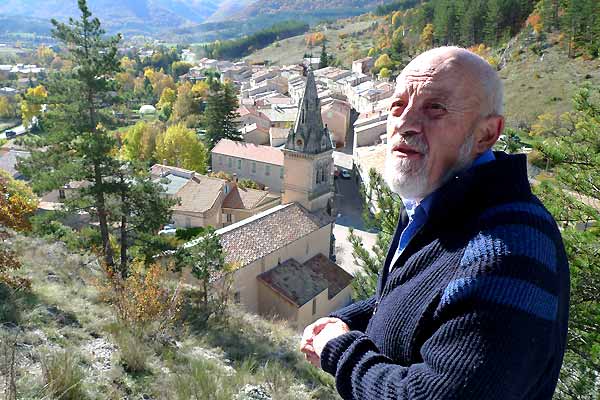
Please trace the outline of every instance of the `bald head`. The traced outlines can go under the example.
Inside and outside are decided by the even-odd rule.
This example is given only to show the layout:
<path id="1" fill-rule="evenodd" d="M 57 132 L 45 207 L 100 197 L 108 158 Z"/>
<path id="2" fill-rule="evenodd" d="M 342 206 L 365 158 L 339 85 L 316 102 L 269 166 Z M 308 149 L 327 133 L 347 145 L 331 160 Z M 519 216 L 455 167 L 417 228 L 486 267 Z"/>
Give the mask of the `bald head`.
<path id="1" fill-rule="evenodd" d="M 477 88 L 478 95 L 481 107 L 481 114 L 485 116 L 490 115 L 502 115 L 503 111 L 503 88 L 502 83 L 496 71 L 486 60 L 472 52 L 460 47 L 448 46 L 444 47 L 440 47 L 429 50 L 419 55 L 409 63 L 398 77 L 398 80 L 403 80 L 406 76 L 415 75 L 428 75 L 432 76 L 442 71 L 447 71 L 453 69 L 457 69 L 461 71 L 464 78 Z"/>

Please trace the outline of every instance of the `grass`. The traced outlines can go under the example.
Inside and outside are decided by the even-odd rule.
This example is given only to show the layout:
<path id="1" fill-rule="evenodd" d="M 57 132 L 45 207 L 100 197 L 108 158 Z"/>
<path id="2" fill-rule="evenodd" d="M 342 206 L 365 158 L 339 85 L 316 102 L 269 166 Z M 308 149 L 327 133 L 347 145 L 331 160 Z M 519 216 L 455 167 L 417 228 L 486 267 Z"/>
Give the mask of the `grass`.
<path id="1" fill-rule="evenodd" d="M 585 60 L 581 58 L 570 59 L 564 46 L 558 42 L 558 36 L 550 35 L 544 43 L 543 58 L 531 50 L 531 40 L 525 37 L 523 33 L 517 37 L 517 41 L 509 55 L 507 66 L 500 71 L 500 75 L 503 81 L 505 89 L 505 113 L 507 117 L 507 125 L 516 128 L 520 126 L 531 126 L 535 121 L 538 115 L 545 113 L 560 114 L 573 109 L 571 99 L 579 87 L 585 83 L 600 85 L 600 60 Z"/>
<path id="2" fill-rule="evenodd" d="M 234 307 L 229 308 L 227 317 L 218 321 L 195 318 L 196 307 L 189 304 L 179 324 L 168 332 L 159 333 L 151 329 L 142 335 L 132 335 L 117 322 L 110 307 L 101 301 L 95 283 L 101 272 L 96 258 L 90 254 L 70 252 L 64 245 L 30 237 L 17 237 L 12 242 L 13 249 L 21 256 L 23 267 L 18 273 L 31 278 L 32 292 L 0 293 L 0 305 L 12 304 L 3 308 L 0 318 L 12 321 L 19 331 L 16 342 L 24 344 L 16 347 L 16 377 L 17 398 L 32 399 L 49 398 L 63 392 L 72 398 L 96 400 L 149 397 L 153 399 L 241 399 L 243 393 L 266 393 L 274 400 L 338 399 L 332 377 L 308 364 L 297 349 L 300 337 L 282 322 L 266 320 Z M 184 298 L 193 298 L 194 290 L 189 288 Z M 8 327 L 0 325 L 0 334 L 8 332 Z"/>
<path id="3" fill-rule="evenodd" d="M 84 374 L 82 369 L 79 364 L 79 360 L 76 354 L 68 350 L 59 350 L 42 356 L 41 361 L 43 374 L 45 393 L 49 398 L 56 398 L 64 400 L 82 400 L 87 398 L 83 385 Z"/>
<path id="4" fill-rule="evenodd" d="M 376 20 L 364 20 L 364 17 L 356 17 L 337 21 L 335 26 L 325 29 L 321 26 L 314 29 L 314 31 L 323 31 L 326 38 L 326 48 L 328 53 L 333 55 L 343 63 L 344 67 L 351 68 L 351 61 L 348 57 L 348 51 L 351 43 L 355 43 L 359 50 L 366 53 L 371 46 L 371 35 L 365 33 Z M 303 34 L 275 42 L 267 47 L 257 51 L 244 58 L 252 62 L 263 61 L 267 60 L 272 64 L 294 64 L 301 63 L 305 53 L 312 53 L 314 57 L 319 57 L 321 52 L 321 45 L 316 46 L 311 48 L 306 46 L 305 35 Z"/>

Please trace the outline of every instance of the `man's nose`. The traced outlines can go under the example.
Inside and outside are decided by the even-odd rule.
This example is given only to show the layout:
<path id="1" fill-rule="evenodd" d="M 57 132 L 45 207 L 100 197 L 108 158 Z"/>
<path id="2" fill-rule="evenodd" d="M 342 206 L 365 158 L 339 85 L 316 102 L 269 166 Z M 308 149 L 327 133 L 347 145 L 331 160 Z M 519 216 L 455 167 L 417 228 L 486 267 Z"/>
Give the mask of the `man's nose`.
<path id="1" fill-rule="evenodd" d="M 421 133 L 422 131 L 422 117 L 418 111 L 413 106 L 407 106 L 401 115 L 396 117 L 390 114 L 388 116 L 388 136 L 390 137 L 397 134 L 405 136 L 409 136 Z"/>

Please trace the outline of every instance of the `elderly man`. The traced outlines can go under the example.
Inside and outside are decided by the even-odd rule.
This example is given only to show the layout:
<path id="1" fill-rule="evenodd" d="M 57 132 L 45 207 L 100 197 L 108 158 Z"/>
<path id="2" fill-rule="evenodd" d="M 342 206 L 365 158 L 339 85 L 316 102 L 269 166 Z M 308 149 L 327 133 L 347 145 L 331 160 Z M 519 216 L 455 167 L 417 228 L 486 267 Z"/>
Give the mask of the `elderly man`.
<path id="1" fill-rule="evenodd" d="M 555 221 L 531 191 L 527 176 L 525 156 L 490 151 L 503 129 L 501 82 L 497 74 L 482 58 L 464 49 L 445 47 L 431 50 L 415 58 L 399 75 L 388 119 L 385 178 L 390 188 L 401 196 L 405 205 L 380 276 L 376 295 L 367 300 L 355 303 L 313 323 L 305 329 L 300 348 L 309 360 L 335 376 L 337 389 L 344 399 L 528 399 L 551 399 L 556 386 L 566 341 L 569 297 L 569 270 L 563 244 Z"/>

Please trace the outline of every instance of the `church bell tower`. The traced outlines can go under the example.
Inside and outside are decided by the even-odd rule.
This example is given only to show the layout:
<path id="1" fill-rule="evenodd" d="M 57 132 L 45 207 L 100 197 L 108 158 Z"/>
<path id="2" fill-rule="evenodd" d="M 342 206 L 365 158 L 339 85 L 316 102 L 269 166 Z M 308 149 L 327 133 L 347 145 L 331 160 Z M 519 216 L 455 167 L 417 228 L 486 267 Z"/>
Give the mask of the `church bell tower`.
<path id="1" fill-rule="evenodd" d="M 312 212 L 326 209 L 330 211 L 333 205 L 333 161 L 332 154 L 334 150 L 328 129 L 324 127 L 321 115 L 321 108 L 314 76 L 312 70 L 309 69 L 304 93 L 299 104 L 299 111 L 294 126 L 290 131 L 283 150 L 285 166 L 283 203 L 297 202 Z"/>

